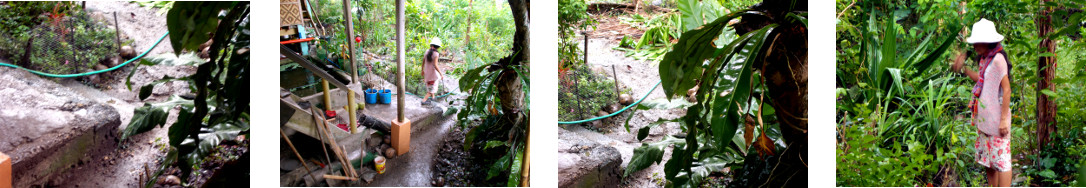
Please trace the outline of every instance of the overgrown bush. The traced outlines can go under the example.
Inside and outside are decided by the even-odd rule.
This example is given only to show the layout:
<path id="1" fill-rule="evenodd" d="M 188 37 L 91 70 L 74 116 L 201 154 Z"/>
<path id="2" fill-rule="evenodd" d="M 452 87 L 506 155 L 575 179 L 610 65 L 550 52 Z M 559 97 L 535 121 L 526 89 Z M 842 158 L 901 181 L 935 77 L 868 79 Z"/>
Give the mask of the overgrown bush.
<path id="1" fill-rule="evenodd" d="M 422 56 L 429 48 L 429 44 L 434 37 L 442 38 L 443 45 L 440 50 L 442 59 L 453 59 L 443 64 L 450 66 L 445 75 L 447 80 L 455 80 L 469 69 L 485 65 L 509 54 L 506 49 L 510 48 L 513 33 L 512 18 L 509 8 L 505 3 L 497 3 L 491 0 L 425 0 L 406 2 L 405 7 L 406 24 L 405 29 L 405 79 L 408 92 L 419 94 L 424 93 L 421 74 Z M 374 73 L 384 78 L 394 80 L 396 71 L 395 59 L 396 53 L 395 32 L 395 7 L 393 2 L 365 1 L 353 0 L 352 5 L 355 36 L 364 38 L 356 54 L 360 63 L 375 65 Z M 328 40 L 321 41 L 318 46 L 336 54 L 347 52 L 341 46 L 346 44 L 347 39 L 342 8 L 342 1 L 332 0 L 320 0 L 318 17 L 328 27 Z M 388 58 L 369 60 L 362 58 L 362 50 Z"/>
<path id="2" fill-rule="evenodd" d="M 585 119 L 593 117 L 606 106 L 618 103 L 613 78 L 604 74 L 598 73 L 585 66 L 581 66 L 568 73 L 560 84 L 564 84 L 559 90 L 559 113 L 558 121 L 571 121 Z"/>
<path id="3" fill-rule="evenodd" d="M 970 92 L 974 82 L 965 77 L 948 72 L 952 56 L 971 48 L 967 43 L 957 42 L 965 37 L 958 28 L 967 27 L 981 18 L 995 20 L 998 31 L 1006 37 L 1003 43 L 1013 67 L 1011 74 L 1012 146 L 1013 172 L 1025 178 L 1025 182 L 1014 182 L 1016 186 L 1073 186 L 1086 143 L 1080 137 L 1086 132 L 1085 127 L 1082 78 L 1085 78 L 1086 61 L 1081 54 L 1085 41 L 1072 37 L 1083 31 L 1078 23 L 1084 15 L 1073 10 L 1058 8 L 1053 17 L 1071 21 L 1054 21 L 1052 25 L 1058 32 L 1045 36 L 1038 36 L 1036 20 L 1041 9 L 1047 7 L 1081 7 L 1072 2 L 1046 4 L 1018 1 L 999 0 L 995 1 L 971 1 L 964 4 L 952 1 L 887 2 L 883 1 L 837 2 L 838 16 L 837 24 L 837 130 L 837 186 L 914 186 L 939 185 L 978 186 L 988 185 L 982 167 L 975 162 L 973 144 L 977 129 L 969 125 L 971 115 L 967 106 L 972 97 Z M 1052 145 L 1038 148 L 1037 139 L 1036 100 L 1041 95 L 1052 96 L 1058 105 L 1057 118 L 1058 131 L 1052 135 Z M 1037 61 L 1040 56 L 1057 56 L 1056 92 L 1037 92 L 1038 72 Z M 1046 54 L 1037 45 L 1045 38 L 1058 39 L 1056 54 Z M 974 60 L 965 63 L 976 70 Z M 914 160 L 927 156 L 932 160 Z M 904 172 L 909 168 L 922 170 Z"/>
<path id="4" fill-rule="evenodd" d="M 0 57 L 8 58 L 18 64 L 37 70 L 49 73 L 65 74 L 89 71 L 102 60 L 108 58 L 117 48 L 114 41 L 116 31 L 112 28 L 98 24 L 72 2 L 8 2 L 0 6 L 0 28 L 5 28 L 0 34 Z"/>
<path id="5" fill-rule="evenodd" d="M 578 32 L 587 30 L 589 28 L 594 28 L 595 20 L 590 17 L 586 10 L 587 6 L 584 0 L 560 0 L 559 4 L 558 21 L 559 25 L 558 29 L 559 39 L 559 69 L 563 72 L 581 65 L 585 63 L 582 58 L 582 49 L 578 47 L 579 43 L 576 38 Z"/>

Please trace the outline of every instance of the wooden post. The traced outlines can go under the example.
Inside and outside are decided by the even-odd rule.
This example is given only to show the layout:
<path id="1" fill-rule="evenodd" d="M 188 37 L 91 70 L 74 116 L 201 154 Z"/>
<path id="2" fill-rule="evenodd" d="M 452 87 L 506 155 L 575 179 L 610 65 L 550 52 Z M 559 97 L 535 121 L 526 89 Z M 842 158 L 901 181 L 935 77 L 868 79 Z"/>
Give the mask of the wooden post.
<path id="1" fill-rule="evenodd" d="M 396 49 L 397 73 L 396 80 L 397 94 L 397 122 L 409 122 L 405 117 L 404 113 L 405 97 L 404 93 L 406 93 L 405 82 L 405 35 L 405 18 L 404 14 L 405 10 L 404 5 L 404 0 L 396 0 Z"/>
<path id="2" fill-rule="evenodd" d="M 615 70 L 615 65 L 611 65 L 613 76 L 615 89 L 616 101 L 621 101 L 619 83 L 617 80 L 617 73 Z"/>
<path id="3" fill-rule="evenodd" d="M 116 40 L 115 38 L 116 45 L 116 49 L 120 49 L 122 44 L 121 43 L 119 37 L 120 30 L 119 29 L 119 23 L 117 15 L 117 11 L 112 14 L 114 15 L 115 25 L 115 34 Z"/>

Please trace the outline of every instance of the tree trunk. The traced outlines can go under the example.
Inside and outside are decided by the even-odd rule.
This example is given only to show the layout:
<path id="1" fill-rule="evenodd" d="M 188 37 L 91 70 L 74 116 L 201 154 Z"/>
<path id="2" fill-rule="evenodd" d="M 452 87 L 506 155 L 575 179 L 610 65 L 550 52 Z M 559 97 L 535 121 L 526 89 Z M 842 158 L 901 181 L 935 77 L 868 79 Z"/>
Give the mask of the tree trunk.
<path id="1" fill-rule="evenodd" d="M 513 0 L 509 2 L 514 19 L 515 27 L 514 41 L 511 55 L 503 58 L 489 68 L 491 72 L 505 69 L 499 76 L 496 83 L 503 113 L 508 115 L 518 113 L 524 105 L 524 93 L 522 89 L 523 86 L 518 77 L 517 72 L 513 71 L 511 66 L 518 65 L 527 60 L 529 56 L 529 33 L 528 26 L 529 22 L 528 17 L 529 13 L 527 0 Z"/>
<path id="2" fill-rule="evenodd" d="M 1041 90 L 1046 90 L 1055 91 L 1052 82 L 1055 75 L 1056 67 L 1056 59 L 1053 55 L 1049 57 L 1040 57 L 1038 61 L 1038 76 L 1040 77 L 1037 87 L 1037 131 L 1038 135 L 1037 140 L 1037 149 L 1042 149 L 1050 142 L 1050 134 L 1056 131 L 1056 123 L 1055 119 L 1056 111 L 1056 105 L 1052 99 L 1047 95 L 1041 94 Z M 1055 55 L 1055 42 L 1047 38 L 1053 31 L 1051 24 L 1051 16 L 1049 13 L 1053 10 L 1050 8 L 1044 8 L 1038 21 L 1039 36 L 1046 39 L 1041 40 L 1040 47 L 1044 50 Z M 1051 0 L 1044 0 L 1045 3 Z"/>
<path id="3" fill-rule="evenodd" d="M 471 38 L 470 39 L 471 31 L 471 26 L 473 22 L 473 16 L 469 16 L 468 19 L 467 31 L 465 33 L 465 39 L 464 46 L 467 47 L 469 46 Z M 473 0 L 469 0 L 468 14 L 471 15 L 473 12 Z"/>
<path id="4" fill-rule="evenodd" d="M 491 66 L 490 71 L 495 71 L 495 69 L 503 69 L 495 82 L 498 92 L 503 114 L 513 126 L 509 133 L 511 139 L 515 139 L 512 143 L 528 143 L 527 136 L 530 127 L 527 121 L 527 112 L 523 110 L 525 95 L 521 87 L 525 87 L 520 80 L 517 71 L 513 70 L 513 65 L 522 65 L 526 66 L 529 59 L 529 4 L 528 0 L 510 0 L 509 5 L 514 18 L 515 28 L 514 40 L 511 55 L 501 59 L 495 65 L 497 66 Z M 530 165 L 528 157 L 524 157 L 522 163 L 522 177 L 520 185 L 528 185 L 529 179 L 526 168 Z"/>

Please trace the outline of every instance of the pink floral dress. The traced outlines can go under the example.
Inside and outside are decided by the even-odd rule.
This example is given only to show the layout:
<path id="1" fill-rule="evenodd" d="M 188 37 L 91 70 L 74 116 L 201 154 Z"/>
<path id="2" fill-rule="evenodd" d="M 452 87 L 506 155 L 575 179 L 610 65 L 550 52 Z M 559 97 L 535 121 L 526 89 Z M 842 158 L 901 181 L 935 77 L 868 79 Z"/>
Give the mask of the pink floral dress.
<path id="1" fill-rule="evenodd" d="M 973 122 L 977 127 L 979 131 L 975 142 L 976 158 L 976 162 L 986 167 L 997 169 L 999 171 L 1007 171 L 1011 170 L 1010 138 L 1009 135 L 1005 137 L 999 134 L 998 129 L 1001 118 L 1009 118 L 1011 114 L 1002 114 L 1001 107 L 1003 91 L 999 86 L 1001 80 L 1007 73 L 1007 63 L 1004 61 L 993 61 L 987 66 L 982 66 L 984 69 L 982 80 L 987 77 L 988 80 L 982 82 L 982 91 L 975 100 L 977 103 L 974 109 L 974 115 Z M 993 57 L 993 59 L 1005 60 L 1005 57 L 1000 54 Z"/>

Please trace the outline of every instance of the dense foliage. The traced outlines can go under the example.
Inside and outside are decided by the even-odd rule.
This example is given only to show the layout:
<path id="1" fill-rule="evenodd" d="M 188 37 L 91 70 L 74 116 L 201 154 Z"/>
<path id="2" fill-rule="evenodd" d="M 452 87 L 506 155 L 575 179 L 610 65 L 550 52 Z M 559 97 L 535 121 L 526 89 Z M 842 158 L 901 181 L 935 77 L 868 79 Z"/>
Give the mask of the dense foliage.
<path id="1" fill-rule="evenodd" d="M 492 0 L 421 0 L 405 2 L 405 20 L 409 20 L 405 25 L 406 75 L 407 91 L 414 93 L 424 93 L 421 74 L 422 58 L 432 39 L 436 37 L 444 41 L 441 50 L 442 59 L 451 59 L 452 61 L 441 61 L 453 68 L 445 72 L 448 79 L 455 79 L 470 69 L 492 62 L 508 55 L 513 33 L 511 11 L 505 2 L 497 3 Z M 373 64 L 375 73 L 385 78 L 395 78 L 395 2 L 388 2 L 352 0 L 352 13 L 355 35 L 365 39 L 359 45 L 361 50 L 356 50 L 360 64 Z M 336 53 L 346 53 L 345 45 L 347 40 L 341 0 L 319 0 L 311 2 L 318 5 L 318 17 L 327 29 L 328 40 L 321 41 L 319 48 Z M 364 51 L 388 58 L 384 59 L 363 58 Z"/>
<path id="2" fill-rule="evenodd" d="M 190 89 L 195 96 L 172 96 L 165 102 L 148 102 L 143 106 L 135 109 L 131 122 L 122 135 L 122 139 L 151 130 L 155 127 L 165 125 L 169 111 L 175 108 L 180 108 L 176 122 L 169 126 L 169 143 L 171 148 L 162 166 L 155 176 L 176 162 L 182 173 L 182 179 L 187 179 L 191 172 L 200 173 L 199 168 L 209 154 L 213 153 L 222 141 L 249 134 L 249 65 L 250 61 L 249 2 L 176 2 L 167 13 L 167 25 L 170 32 L 170 40 L 175 53 L 199 50 L 201 44 L 211 40 L 209 59 L 201 59 L 192 54 L 181 55 L 165 54 L 155 58 L 144 59 L 137 65 L 153 65 L 160 64 L 197 66 L 196 74 L 180 78 L 165 77 L 159 80 L 140 87 L 139 99 L 146 99 L 156 85 L 171 81 L 186 81 L 191 85 Z M 157 178 L 150 178 L 148 186 L 152 185 Z M 187 27 L 194 24 L 201 27 Z M 132 83 L 126 82 L 130 88 Z"/>
<path id="3" fill-rule="evenodd" d="M 584 52 L 578 45 L 582 45 L 577 40 L 578 33 L 594 27 L 596 21 L 590 17 L 586 10 L 586 4 L 585 0 L 560 0 L 559 5 L 558 20 L 559 25 L 558 29 L 559 39 L 559 64 L 560 74 L 584 64 L 582 56 Z"/>
<path id="4" fill-rule="evenodd" d="M 700 25 L 682 33 L 678 40 L 664 56 L 659 66 L 661 86 L 673 103 L 685 103 L 677 97 L 696 89 L 695 104 L 679 105 L 687 110 L 686 115 L 678 119 L 659 121 L 679 123 L 685 133 L 683 137 L 670 136 L 656 143 L 646 143 L 635 150 L 626 174 L 643 169 L 654 163 L 663 163 L 668 187 L 702 186 L 710 174 L 726 167 L 734 167 L 736 180 L 729 186 L 782 186 L 798 184 L 792 177 L 806 177 L 806 167 L 794 162 L 806 149 L 806 121 L 800 121 L 801 125 L 791 125 L 783 119 L 802 119 L 805 115 L 778 107 L 792 107 L 780 104 L 796 99 L 779 97 L 782 93 L 770 92 L 780 86 L 770 85 L 762 75 L 777 71 L 772 66 L 806 64 L 806 16 L 806 4 L 793 2 L 771 2 L 766 6 L 757 6 L 712 18 L 704 24 L 692 17 L 688 24 Z M 663 151 L 669 145 L 674 145 L 671 160 L 662 161 Z M 652 125 L 639 129 L 638 139 L 644 139 Z M 749 23 L 764 23 L 764 25 L 728 24 L 736 19 Z M 786 84 L 807 85 L 796 80 L 778 80 Z M 786 135 L 796 129 L 805 131 L 800 135 Z M 773 57 L 785 57 L 796 59 L 777 59 Z M 767 54 L 783 54 L 773 56 Z"/>
<path id="5" fill-rule="evenodd" d="M 992 20 L 1005 39 L 1002 43 L 1013 65 L 1012 74 L 1012 150 L 1015 174 L 1021 173 L 1025 180 L 1014 185 L 1068 186 L 1076 183 L 1075 177 L 1082 165 L 1086 143 L 1082 136 L 1086 129 L 1083 79 L 1086 59 L 1080 52 L 1084 49 L 1082 11 L 1062 7 L 1083 7 L 1076 2 L 1043 3 L 1036 1 L 868 1 L 862 2 L 838 1 L 837 40 L 837 150 L 837 186 L 976 186 L 987 185 L 982 166 L 974 162 L 974 142 L 977 132 L 969 123 L 970 114 L 967 107 L 974 81 L 949 71 L 951 58 L 972 48 L 962 41 L 967 35 L 961 31 L 981 18 Z M 1060 131 L 1054 135 L 1053 146 L 1038 149 L 1034 133 L 1037 127 L 1035 102 L 1039 94 L 1054 97 L 1058 106 L 1057 124 Z M 1056 92 L 1037 92 L 1038 75 L 1037 58 L 1057 56 Z M 1055 7 L 1051 25 L 1057 29 L 1054 34 L 1042 36 L 1037 32 L 1039 12 L 1045 7 Z M 1045 38 L 1058 40 L 1055 54 L 1044 52 L 1038 45 Z M 965 63 L 975 70 L 976 63 L 971 60 Z"/>
<path id="6" fill-rule="evenodd" d="M 560 83 L 562 87 L 559 88 L 558 107 L 560 111 L 558 114 L 558 121 L 573 121 L 595 117 L 599 111 L 606 111 L 604 107 L 619 103 L 617 99 L 619 95 L 615 93 L 615 82 L 613 77 L 597 73 L 588 67 L 581 66 L 567 72 L 563 77 Z M 623 91 L 628 91 L 628 88 Z"/>
<path id="7" fill-rule="evenodd" d="M 113 28 L 101 23 L 102 20 L 94 20 L 79 6 L 73 2 L 5 2 L 0 4 L 0 28 L 4 28 L 0 33 L 0 57 L 7 58 L 13 61 L 8 63 L 17 63 L 25 67 L 49 73 L 67 74 L 90 71 L 101 61 L 113 55 L 118 48 L 114 41 L 116 36 Z"/>
<path id="8" fill-rule="evenodd" d="M 514 21 L 515 30 L 509 55 L 487 65 L 475 67 L 467 71 L 459 81 L 461 91 L 471 94 L 464 101 L 464 105 L 457 116 L 462 129 L 467 129 L 464 140 L 464 149 L 477 156 L 485 156 L 476 165 L 490 166 L 487 173 L 485 186 L 528 186 L 529 153 L 530 107 L 530 75 L 528 70 L 530 57 L 529 32 L 529 9 L 527 0 L 514 0 L 507 2 Z"/>

